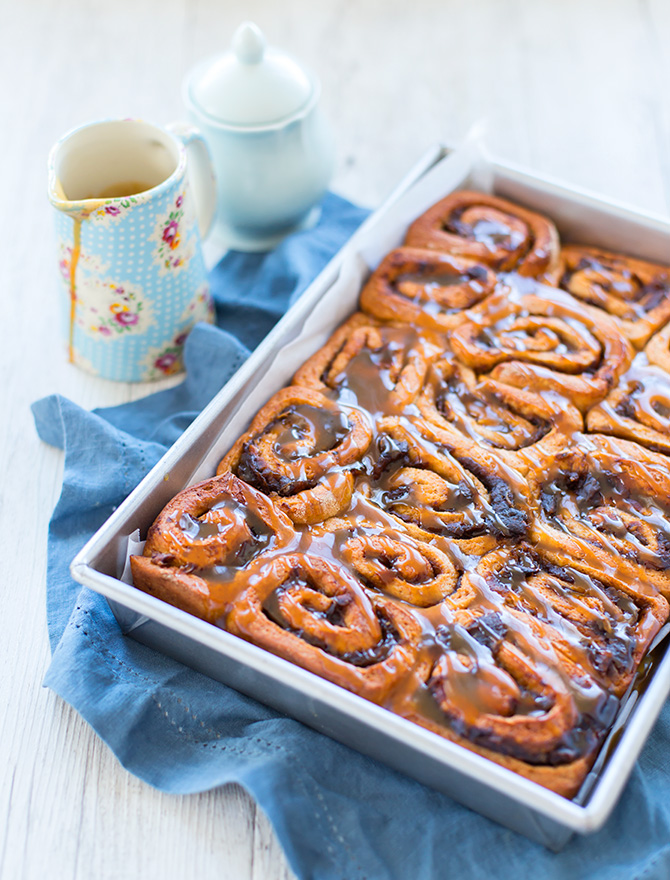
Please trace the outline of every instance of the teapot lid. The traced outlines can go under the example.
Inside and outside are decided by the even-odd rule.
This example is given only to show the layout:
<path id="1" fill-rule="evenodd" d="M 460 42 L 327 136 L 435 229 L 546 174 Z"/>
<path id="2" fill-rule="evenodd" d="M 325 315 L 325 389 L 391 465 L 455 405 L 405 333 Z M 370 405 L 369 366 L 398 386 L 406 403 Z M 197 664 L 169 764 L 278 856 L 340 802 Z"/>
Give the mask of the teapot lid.
<path id="1" fill-rule="evenodd" d="M 245 22 L 237 28 L 232 41 L 232 49 L 220 56 L 197 67 L 186 81 L 186 95 L 190 102 L 220 123 L 235 126 L 257 126 L 273 124 L 300 111 L 309 101 L 315 90 L 315 81 L 298 62 L 286 53 L 268 46 L 261 30 L 253 22 Z"/>

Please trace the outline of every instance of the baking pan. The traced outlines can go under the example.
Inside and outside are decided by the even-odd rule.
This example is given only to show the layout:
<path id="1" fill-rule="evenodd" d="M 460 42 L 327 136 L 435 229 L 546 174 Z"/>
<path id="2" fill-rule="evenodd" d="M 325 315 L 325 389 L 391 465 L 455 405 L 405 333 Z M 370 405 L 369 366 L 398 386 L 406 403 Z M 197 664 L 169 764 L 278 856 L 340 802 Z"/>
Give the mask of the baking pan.
<path id="1" fill-rule="evenodd" d="M 144 534 L 167 501 L 186 486 L 212 475 L 220 458 L 244 430 L 257 410 L 290 379 L 295 369 L 323 344 L 336 326 L 355 309 L 362 280 L 390 249 L 400 244 L 409 222 L 453 189 L 465 187 L 493 192 L 552 217 L 564 239 L 599 245 L 657 262 L 667 262 L 670 251 L 670 223 L 565 186 L 490 157 L 475 138 L 456 150 L 434 148 L 406 177 L 380 209 L 366 221 L 202 413 L 75 558 L 70 569 L 75 579 L 106 596 L 123 631 L 141 642 L 294 717 L 324 733 L 399 770 L 552 849 L 559 850 L 574 832 L 585 834 L 598 830 L 608 818 L 670 689 L 670 656 L 660 632 L 654 651 L 656 662 L 644 685 L 627 699 L 594 767 L 574 800 L 569 800 L 293 664 L 140 591 L 122 579 L 132 532 Z"/>

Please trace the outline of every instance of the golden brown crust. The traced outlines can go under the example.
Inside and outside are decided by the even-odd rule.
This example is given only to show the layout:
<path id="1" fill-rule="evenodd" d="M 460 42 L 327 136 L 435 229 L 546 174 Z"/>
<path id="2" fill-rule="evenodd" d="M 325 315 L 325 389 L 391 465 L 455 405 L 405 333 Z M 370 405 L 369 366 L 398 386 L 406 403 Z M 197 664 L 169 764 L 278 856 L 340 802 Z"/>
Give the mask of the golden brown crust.
<path id="1" fill-rule="evenodd" d="M 231 632 L 373 701 L 381 702 L 395 686 L 412 673 L 419 660 L 420 626 L 411 613 L 399 605 L 380 596 L 370 597 L 350 573 L 324 559 L 299 553 L 277 557 L 239 575 L 244 584 L 227 617 L 226 626 Z"/>
<path id="2" fill-rule="evenodd" d="M 670 323 L 668 325 L 651 337 L 644 351 L 650 363 L 661 368 L 670 374 Z"/>
<path id="3" fill-rule="evenodd" d="M 153 559 L 142 556 L 131 556 L 130 560 L 133 582 L 137 588 L 197 617 L 215 624 L 222 615 L 227 604 L 232 596 L 228 594 L 224 586 L 220 589 L 213 588 L 211 581 L 194 573 L 169 565 L 163 565 Z"/>
<path id="4" fill-rule="evenodd" d="M 363 457 L 373 437 L 368 419 L 359 410 L 341 406 L 312 389 L 291 386 L 280 391 L 260 410 L 247 433 L 242 436 L 219 464 L 217 473 L 233 472 L 268 495 L 296 524 L 316 523 L 338 514 L 349 505 L 353 489 L 353 478 L 347 467 Z"/>
<path id="5" fill-rule="evenodd" d="M 534 278 L 546 284 L 555 285 L 560 274 L 560 245 L 557 231 L 553 223 L 545 217 L 498 197 L 470 191 L 459 191 L 451 194 L 434 205 L 410 226 L 405 242 L 408 246 L 426 248 L 477 260 L 498 271 L 516 271 L 525 276 Z"/>
<path id="6" fill-rule="evenodd" d="M 407 245 L 391 253 L 372 276 L 361 297 L 362 311 L 351 317 L 258 414 L 218 467 L 219 476 L 186 490 L 166 506 L 149 533 L 144 556 L 131 558 L 135 585 L 389 709 L 568 798 L 578 791 L 654 636 L 668 618 L 670 591 L 670 409 L 670 374 L 636 360 L 626 333 L 637 345 L 661 313 L 664 291 L 632 295 L 595 295 L 579 285 L 595 279 L 566 252 L 563 274 L 555 230 L 546 219 L 493 197 L 458 192 L 434 207 L 413 226 L 409 236 L 427 235 L 421 250 Z M 646 345 L 649 360 L 667 356 L 670 330 L 661 330 Z M 562 277 L 582 299 L 542 285 Z M 636 312 L 627 329 L 625 308 Z"/>
<path id="7" fill-rule="evenodd" d="M 422 387 L 429 364 L 444 348 L 444 340 L 429 331 L 420 332 L 406 324 L 385 323 L 358 312 L 337 329 L 325 345 L 309 359 L 296 373 L 293 380 L 294 384 L 312 388 L 330 396 L 344 394 L 370 412 L 377 410 L 400 411 L 413 402 Z"/>
<path id="8" fill-rule="evenodd" d="M 496 275 L 483 263 L 467 258 L 420 248 L 402 247 L 389 253 L 373 273 L 361 293 L 360 306 L 364 312 L 386 321 L 400 321 L 435 330 L 447 330 L 461 323 L 465 311 L 490 296 L 496 287 Z"/>
<path id="9" fill-rule="evenodd" d="M 559 291 L 525 294 L 514 291 L 506 295 L 503 291 L 469 312 L 469 320 L 458 327 L 451 334 L 451 345 L 456 357 L 478 374 L 487 373 L 491 379 L 520 388 L 558 392 L 583 411 L 603 399 L 632 361 L 633 350 L 608 317 L 587 309 L 571 297 Z"/>
<path id="10" fill-rule="evenodd" d="M 589 410 L 587 417 L 588 431 L 608 434 L 639 443 L 651 451 L 670 455 L 670 374 L 655 366 L 634 366 L 621 379 L 618 384 L 600 404 Z"/>
<path id="11" fill-rule="evenodd" d="M 237 570 L 262 553 L 287 547 L 297 538 L 291 520 L 263 494 L 228 472 L 187 488 L 170 501 L 156 519 L 148 533 L 143 556 L 130 557 L 134 584 L 141 589 L 210 622 L 214 622 L 220 618 L 235 591 L 232 583 Z"/>
<path id="12" fill-rule="evenodd" d="M 639 260 L 598 248 L 578 245 L 567 245 L 562 248 L 563 272 L 560 282 L 560 286 L 590 306 L 602 310 L 614 320 L 621 331 L 637 349 L 642 349 L 652 335 L 670 319 L 670 267 Z"/>

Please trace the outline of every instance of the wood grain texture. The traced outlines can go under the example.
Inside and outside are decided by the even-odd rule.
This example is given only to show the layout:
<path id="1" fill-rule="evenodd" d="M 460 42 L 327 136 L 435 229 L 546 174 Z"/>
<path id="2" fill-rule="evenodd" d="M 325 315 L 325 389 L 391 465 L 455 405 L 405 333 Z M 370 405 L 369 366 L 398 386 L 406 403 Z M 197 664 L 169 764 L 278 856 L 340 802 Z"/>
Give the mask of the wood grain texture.
<path id="1" fill-rule="evenodd" d="M 410 5 L 402 0 L 284 0 L 280 5 L 267 0 L 31 0 L 0 0 L 0 118 L 4 119 L 0 185 L 1 286 L 4 336 L 0 351 L 0 444 L 4 469 L 0 508 L 0 533 L 6 536 L 0 609 L 0 700 L 9 708 L 0 719 L 0 878 L 230 878 L 234 880 L 278 880 L 292 876 L 269 823 L 241 788 L 231 787 L 189 798 L 162 795 L 128 775 L 80 717 L 40 684 L 49 661 L 44 608 L 47 522 L 60 490 L 62 456 L 37 440 L 28 408 L 30 401 L 56 391 L 87 407 L 111 405 L 144 395 L 159 386 L 115 384 L 91 378 L 65 362 L 58 324 L 56 274 L 44 165 L 50 144 L 71 125 L 99 117 L 138 116 L 164 123 L 183 115 L 179 87 L 185 71 L 201 57 L 220 51 L 242 18 L 256 20 L 271 41 L 293 52 L 322 76 L 325 106 L 337 134 L 339 159 L 334 188 L 355 201 L 374 206 L 418 157 L 437 140 L 457 141 L 477 119 L 487 120 L 490 144 L 500 156 L 666 216 L 670 207 L 670 54 L 670 7 L 665 0 L 425 0 Z"/>

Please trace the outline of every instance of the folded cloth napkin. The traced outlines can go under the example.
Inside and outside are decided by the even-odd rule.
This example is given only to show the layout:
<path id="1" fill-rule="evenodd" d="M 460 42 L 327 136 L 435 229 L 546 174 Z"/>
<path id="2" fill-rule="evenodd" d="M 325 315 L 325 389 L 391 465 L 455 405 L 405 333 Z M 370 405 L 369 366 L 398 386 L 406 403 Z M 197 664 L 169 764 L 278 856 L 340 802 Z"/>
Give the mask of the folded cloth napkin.
<path id="1" fill-rule="evenodd" d="M 454 803 L 450 799 L 122 635 L 105 599 L 71 581 L 68 569 L 71 559 L 223 384 L 287 307 L 363 219 L 365 212 L 332 195 L 327 198 L 319 226 L 286 240 L 274 253 L 264 256 L 229 253 L 211 274 L 219 321 L 229 332 L 201 324 L 185 343 L 186 380 L 179 386 L 130 404 L 88 413 L 60 396 L 48 397 L 32 405 L 37 429 L 43 440 L 66 450 L 63 489 L 50 525 L 46 612 L 54 657 L 45 681 L 87 720 L 129 771 L 168 793 L 193 793 L 235 781 L 248 790 L 269 816 L 297 877 L 319 880 L 423 880 L 526 877 L 622 880 L 670 877 L 670 773 L 667 768 L 670 740 L 670 707 L 666 706 L 612 818 L 598 835 L 575 839 L 558 856 Z"/>

